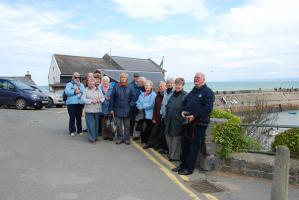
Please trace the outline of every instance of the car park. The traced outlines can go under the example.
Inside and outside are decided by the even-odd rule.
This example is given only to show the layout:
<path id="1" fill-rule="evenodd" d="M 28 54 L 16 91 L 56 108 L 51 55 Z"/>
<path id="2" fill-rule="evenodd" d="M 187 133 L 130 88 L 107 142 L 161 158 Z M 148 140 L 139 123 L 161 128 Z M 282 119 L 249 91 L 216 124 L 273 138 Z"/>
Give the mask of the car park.
<path id="1" fill-rule="evenodd" d="M 20 81 L 13 79 L 0 78 L 0 105 L 14 106 L 18 109 L 20 110 L 25 109 L 28 107 L 33 107 L 37 109 L 40 109 L 48 104 L 48 96 L 42 93 L 35 90 L 31 87 Z"/>

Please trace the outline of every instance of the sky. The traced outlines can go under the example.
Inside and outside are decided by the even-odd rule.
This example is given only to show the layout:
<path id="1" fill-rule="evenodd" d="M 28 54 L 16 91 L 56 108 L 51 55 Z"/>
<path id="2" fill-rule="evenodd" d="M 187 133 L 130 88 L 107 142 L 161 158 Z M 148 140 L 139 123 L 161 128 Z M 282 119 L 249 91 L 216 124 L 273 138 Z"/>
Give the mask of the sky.
<path id="1" fill-rule="evenodd" d="M 164 55 L 164 67 L 167 77 L 183 77 L 188 81 L 192 80 L 195 73 L 200 71 L 205 73 L 207 81 L 271 80 L 280 79 L 290 80 L 299 78 L 299 0 L 150 0 L 91 0 L 87 1 L 73 0 L 45 0 L 41 1 L 29 0 L 0 0 L 0 76 L 23 76 L 28 70 L 32 75 L 33 80 L 39 85 L 47 85 L 49 69 L 52 55 L 59 54 L 96 57 L 101 57 L 111 49 L 111 55 L 118 56 L 145 58 L 150 58 L 159 64 Z"/>

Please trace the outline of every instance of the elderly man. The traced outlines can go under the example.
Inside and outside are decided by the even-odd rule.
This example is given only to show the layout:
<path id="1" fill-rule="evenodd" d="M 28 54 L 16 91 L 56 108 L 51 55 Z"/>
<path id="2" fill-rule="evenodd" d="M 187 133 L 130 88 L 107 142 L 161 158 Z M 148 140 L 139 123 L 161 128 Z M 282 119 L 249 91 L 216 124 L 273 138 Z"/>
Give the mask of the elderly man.
<path id="1" fill-rule="evenodd" d="M 135 95 L 136 95 L 133 87 L 128 84 L 128 74 L 124 73 L 120 73 L 120 81 L 113 89 L 111 93 L 110 100 L 109 110 L 111 111 L 111 114 L 115 116 L 115 120 L 117 128 L 117 139 L 116 144 L 126 143 L 128 146 L 130 143 L 130 120 L 131 108 L 135 106 Z"/>
<path id="2" fill-rule="evenodd" d="M 210 120 L 210 114 L 213 108 L 213 104 L 215 100 L 214 92 L 205 84 L 205 75 L 199 71 L 194 77 L 194 83 L 195 85 L 191 92 L 187 95 L 183 103 L 183 110 L 181 113 L 182 117 L 185 118 L 188 123 L 186 126 L 187 133 L 183 139 L 183 149 L 180 166 L 179 166 L 171 170 L 179 173 L 181 175 L 187 175 L 192 174 L 196 166 L 196 163 L 199 150 L 202 145 L 204 145 L 205 132 Z"/>

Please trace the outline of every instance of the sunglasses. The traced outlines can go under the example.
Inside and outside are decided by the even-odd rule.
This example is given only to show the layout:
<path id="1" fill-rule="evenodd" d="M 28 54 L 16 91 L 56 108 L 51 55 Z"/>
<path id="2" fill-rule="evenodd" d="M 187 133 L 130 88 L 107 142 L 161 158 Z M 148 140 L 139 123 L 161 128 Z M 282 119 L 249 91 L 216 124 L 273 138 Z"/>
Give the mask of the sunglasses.
<path id="1" fill-rule="evenodd" d="M 80 77 L 73 77 L 76 79 L 80 79 Z"/>

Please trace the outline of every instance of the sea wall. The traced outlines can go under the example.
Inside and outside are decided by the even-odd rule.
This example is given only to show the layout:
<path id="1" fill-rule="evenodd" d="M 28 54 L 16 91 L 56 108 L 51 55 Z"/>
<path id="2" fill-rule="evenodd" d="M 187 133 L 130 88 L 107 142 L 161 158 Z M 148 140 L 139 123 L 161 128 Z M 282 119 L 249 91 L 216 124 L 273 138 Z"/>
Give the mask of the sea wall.
<path id="1" fill-rule="evenodd" d="M 249 111 L 253 109 L 257 99 L 264 100 L 267 104 L 269 106 L 279 111 L 286 110 L 299 109 L 299 90 L 295 90 L 279 91 L 231 91 L 215 92 L 215 103 L 214 105 L 216 109 L 221 109 L 230 111 L 236 113 L 245 111 Z"/>

